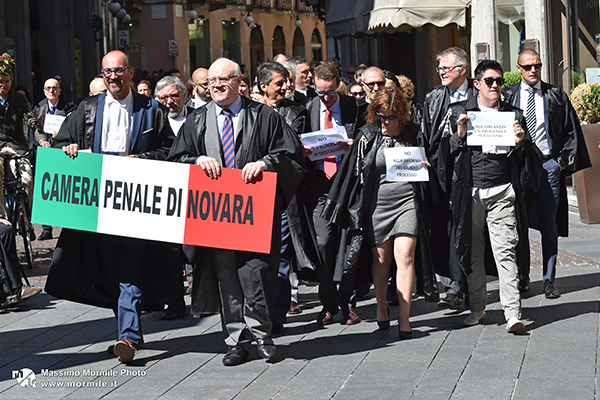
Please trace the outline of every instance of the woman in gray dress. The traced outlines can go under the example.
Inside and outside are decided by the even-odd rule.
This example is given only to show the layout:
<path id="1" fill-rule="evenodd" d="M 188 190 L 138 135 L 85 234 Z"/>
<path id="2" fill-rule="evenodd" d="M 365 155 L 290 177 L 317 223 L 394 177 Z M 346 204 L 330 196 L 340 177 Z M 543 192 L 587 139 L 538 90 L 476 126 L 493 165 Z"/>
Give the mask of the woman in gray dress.
<path id="1" fill-rule="evenodd" d="M 395 259 L 397 268 L 396 281 L 399 298 L 399 318 L 398 327 L 401 340 L 412 336 L 409 318 L 415 275 L 415 253 L 418 231 L 413 185 L 409 182 L 386 181 L 387 172 L 384 148 L 407 146 L 414 146 L 419 127 L 411 123 L 408 102 L 398 89 L 390 88 L 377 94 L 368 108 L 367 122 L 379 124 L 378 143 L 374 162 L 376 199 L 375 203 L 365 202 L 365 238 L 372 249 L 373 260 L 372 273 L 377 303 L 377 322 L 381 329 L 389 329 L 389 312 L 386 297 L 391 262 Z"/>

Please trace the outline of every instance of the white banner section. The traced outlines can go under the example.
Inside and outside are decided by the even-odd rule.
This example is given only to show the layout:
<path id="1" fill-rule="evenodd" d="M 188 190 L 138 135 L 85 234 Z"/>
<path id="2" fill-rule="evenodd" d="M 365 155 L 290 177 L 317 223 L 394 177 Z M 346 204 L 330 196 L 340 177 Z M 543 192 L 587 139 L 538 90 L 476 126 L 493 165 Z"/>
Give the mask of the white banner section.
<path id="1" fill-rule="evenodd" d="M 515 116 L 514 112 L 468 112 L 469 122 L 467 125 L 467 146 L 516 146 L 515 135 L 513 124 L 515 120 Z"/>
<path id="2" fill-rule="evenodd" d="M 308 158 L 313 161 L 340 154 L 344 154 L 346 152 L 345 145 L 348 138 L 345 127 L 338 127 L 330 129 L 323 130 L 300 135 L 300 139 L 303 145 L 312 148 L 313 152 Z"/>
<path id="3" fill-rule="evenodd" d="M 429 181 L 429 176 L 425 151 L 423 147 L 395 147 L 393 148 L 384 148 L 384 155 L 386 162 L 387 175 L 386 180 L 389 181 Z"/>

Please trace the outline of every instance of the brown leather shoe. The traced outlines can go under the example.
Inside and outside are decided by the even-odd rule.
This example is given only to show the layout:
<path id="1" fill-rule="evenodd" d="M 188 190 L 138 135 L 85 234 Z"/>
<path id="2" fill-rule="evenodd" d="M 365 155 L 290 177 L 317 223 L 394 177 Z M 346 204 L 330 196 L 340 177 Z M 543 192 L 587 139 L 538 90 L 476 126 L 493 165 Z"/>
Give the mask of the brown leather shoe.
<path id="1" fill-rule="evenodd" d="M 118 356 L 118 360 L 123 363 L 127 363 L 133 361 L 136 349 L 130 340 L 118 340 L 115 344 L 113 349 L 113 353 Z"/>

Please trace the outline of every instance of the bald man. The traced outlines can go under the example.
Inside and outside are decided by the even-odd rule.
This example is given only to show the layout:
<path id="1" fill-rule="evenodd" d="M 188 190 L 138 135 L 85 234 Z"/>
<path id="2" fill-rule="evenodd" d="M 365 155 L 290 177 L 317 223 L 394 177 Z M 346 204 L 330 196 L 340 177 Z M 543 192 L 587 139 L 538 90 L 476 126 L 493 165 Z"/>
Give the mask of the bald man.
<path id="1" fill-rule="evenodd" d="M 150 309 L 151 304 L 163 306 L 166 294 L 162 284 L 171 273 L 181 275 L 181 270 L 169 260 L 169 244 L 138 239 L 63 229 L 54 254 L 45 290 L 57 297 L 102 307 L 113 308 L 117 317 L 118 339 L 112 350 L 122 363 L 131 362 L 137 349 L 143 344 L 140 316 L 142 311 L 142 296 L 145 296 L 144 309 Z M 62 149 L 66 157 L 77 158 L 79 150 L 90 150 L 94 153 L 160 160 L 164 160 L 174 139 L 174 135 L 168 122 L 168 110 L 155 100 L 134 92 L 129 84 L 134 74 L 126 53 L 116 50 L 106 54 L 102 61 L 102 72 L 107 93 L 85 98 L 63 125 L 53 143 L 53 147 Z"/>
<path id="2" fill-rule="evenodd" d="M 90 82 L 89 87 L 89 96 L 95 96 L 100 94 L 106 92 L 107 88 L 102 77 L 96 77 Z"/>
<path id="3" fill-rule="evenodd" d="M 198 314 L 219 312 L 219 299 L 222 306 L 221 315 L 226 344 L 230 347 L 223 359 L 224 366 L 240 365 L 249 359 L 249 340 L 244 337 L 247 330 L 256 341 L 259 355 L 270 362 L 275 360 L 276 350 L 271 334 L 272 324 L 269 315 L 273 307 L 277 282 L 281 241 L 281 205 L 291 199 L 304 173 L 302 157 L 297 136 L 289 130 L 284 129 L 284 120 L 272 108 L 239 95 L 239 86 L 242 79 L 240 65 L 222 57 L 212 64 L 208 73 L 209 90 L 213 101 L 195 112 L 194 117 L 187 119 L 178 135 L 168 160 L 200 165 L 208 177 L 215 179 L 220 176 L 222 168 L 241 169 L 242 179 L 247 183 L 255 182 L 264 171 L 277 172 L 277 187 L 271 235 L 271 250 L 269 254 L 196 247 L 195 281 L 192 296 L 192 313 Z"/>
<path id="4" fill-rule="evenodd" d="M 199 68 L 194 71 L 192 75 L 193 87 L 193 95 L 186 100 L 185 105 L 194 109 L 198 108 L 206 104 L 211 100 L 209 88 L 207 80 L 208 70 L 205 68 Z"/>

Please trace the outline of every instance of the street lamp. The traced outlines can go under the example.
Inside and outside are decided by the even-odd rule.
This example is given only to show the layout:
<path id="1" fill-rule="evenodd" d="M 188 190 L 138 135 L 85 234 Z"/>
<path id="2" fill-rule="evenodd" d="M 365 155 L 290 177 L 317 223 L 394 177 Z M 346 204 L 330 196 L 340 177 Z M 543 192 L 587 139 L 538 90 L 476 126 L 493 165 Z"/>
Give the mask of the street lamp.
<path id="1" fill-rule="evenodd" d="M 294 24 L 296 27 L 300 27 L 302 23 L 299 19 L 299 18 L 298 14 L 295 21 L 294 20 Z"/>
<path id="2" fill-rule="evenodd" d="M 129 14 L 126 14 L 121 21 L 124 24 L 128 24 L 131 20 L 131 18 Z"/>
<path id="3" fill-rule="evenodd" d="M 116 18 L 120 20 L 122 20 L 127 14 L 128 13 L 124 10 L 126 9 L 120 9 L 115 15 Z"/>
<path id="4" fill-rule="evenodd" d="M 247 14 L 245 18 L 244 19 L 245 23 L 249 26 L 251 25 L 253 21 L 253 17 L 251 16 L 249 12 L 247 12 Z"/>
<path id="5" fill-rule="evenodd" d="M 111 14 L 115 15 L 121 10 L 121 6 L 116 0 L 108 4 L 107 8 L 110 13 L 111 11 Z"/>
<path id="6" fill-rule="evenodd" d="M 197 16 L 198 15 L 196 11 L 192 8 L 191 7 L 187 14 L 189 20 L 190 19 L 195 19 Z"/>

